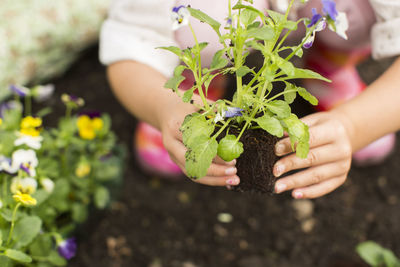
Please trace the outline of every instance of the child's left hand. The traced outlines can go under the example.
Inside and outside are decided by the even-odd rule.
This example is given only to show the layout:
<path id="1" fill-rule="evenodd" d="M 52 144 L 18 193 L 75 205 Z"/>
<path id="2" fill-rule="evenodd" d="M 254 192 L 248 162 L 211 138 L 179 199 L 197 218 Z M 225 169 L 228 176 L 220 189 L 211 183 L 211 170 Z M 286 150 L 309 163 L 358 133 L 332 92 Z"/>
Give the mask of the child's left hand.
<path id="1" fill-rule="evenodd" d="M 335 112 L 321 112 L 307 116 L 301 120 L 309 126 L 310 134 L 310 149 L 307 159 L 302 159 L 296 156 L 292 151 L 289 138 L 288 137 L 280 141 L 276 145 L 276 154 L 283 157 L 274 165 L 274 176 L 279 177 L 283 174 L 293 170 L 306 169 L 277 180 L 275 187 L 275 192 L 280 193 L 288 190 L 292 190 L 292 196 L 297 199 L 304 198 L 316 198 L 326 194 L 334 190 L 345 182 L 351 165 L 352 146 L 350 140 L 350 135 L 351 125 L 347 119 L 339 113 Z"/>

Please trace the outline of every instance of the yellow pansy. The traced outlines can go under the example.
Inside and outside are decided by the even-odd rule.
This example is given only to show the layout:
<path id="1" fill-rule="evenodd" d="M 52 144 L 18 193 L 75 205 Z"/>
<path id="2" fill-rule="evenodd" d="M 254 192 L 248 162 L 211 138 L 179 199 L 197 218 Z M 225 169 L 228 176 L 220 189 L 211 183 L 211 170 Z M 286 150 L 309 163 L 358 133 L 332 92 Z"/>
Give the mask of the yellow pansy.
<path id="1" fill-rule="evenodd" d="M 75 171 L 75 175 L 80 178 L 82 178 L 86 176 L 90 173 L 91 169 L 91 165 L 86 162 L 81 162 L 83 163 L 79 163 Z"/>
<path id="2" fill-rule="evenodd" d="M 96 132 L 102 129 L 103 125 L 103 121 L 102 119 L 97 117 L 92 119 L 88 116 L 87 115 L 83 115 L 79 117 L 77 121 L 77 125 L 79 130 L 79 134 L 82 139 L 91 140 L 95 138 L 96 136 Z"/>
<path id="3" fill-rule="evenodd" d="M 0 117 L 0 127 L 2 125 L 3 121 Z"/>
<path id="4" fill-rule="evenodd" d="M 37 118 L 30 116 L 26 116 L 28 117 L 23 118 L 20 125 L 21 130 L 20 131 L 21 134 L 32 136 L 39 136 L 40 134 L 40 128 L 42 124 L 42 122 L 41 118 Z"/>
<path id="5" fill-rule="evenodd" d="M 19 190 L 17 193 L 13 195 L 14 200 L 17 202 L 21 203 L 26 206 L 35 206 L 37 204 L 37 200 L 31 196 L 32 195 L 21 193 Z"/>

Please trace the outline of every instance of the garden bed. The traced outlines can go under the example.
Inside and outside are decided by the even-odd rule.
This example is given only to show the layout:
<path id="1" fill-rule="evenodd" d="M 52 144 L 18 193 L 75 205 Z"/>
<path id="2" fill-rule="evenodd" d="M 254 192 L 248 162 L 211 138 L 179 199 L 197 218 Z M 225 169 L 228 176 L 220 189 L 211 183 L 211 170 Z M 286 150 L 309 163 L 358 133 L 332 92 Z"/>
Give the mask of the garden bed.
<path id="1" fill-rule="evenodd" d="M 372 239 L 400 255 L 400 178 L 400 148 L 398 144 L 396 151 L 384 164 L 377 167 L 353 168 L 345 185 L 325 197 L 311 201 L 294 201 L 288 193 L 274 196 L 232 192 L 222 188 L 214 188 L 196 184 L 187 179 L 175 183 L 142 173 L 132 155 L 127 164 L 124 185 L 117 202 L 112 205 L 110 210 L 92 214 L 91 219 L 81 227 L 78 237 L 78 253 L 69 266 L 101 267 L 164 266 L 172 267 L 215 266 L 243 267 L 274 266 L 278 267 L 291 266 L 363 266 L 354 250 L 357 243 Z M 106 80 L 105 69 L 98 63 L 97 48 L 92 48 L 62 77 L 54 81 L 59 96 L 64 92 L 75 94 L 85 99 L 87 108 L 105 111 L 111 115 L 114 130 L 122 141 L 130 147 L 136 121 L 126 113 L 113 96 Z M 371 79 L 384 69 L 385 64 L 370 63 L 365 65 L 363 72 Z"/>

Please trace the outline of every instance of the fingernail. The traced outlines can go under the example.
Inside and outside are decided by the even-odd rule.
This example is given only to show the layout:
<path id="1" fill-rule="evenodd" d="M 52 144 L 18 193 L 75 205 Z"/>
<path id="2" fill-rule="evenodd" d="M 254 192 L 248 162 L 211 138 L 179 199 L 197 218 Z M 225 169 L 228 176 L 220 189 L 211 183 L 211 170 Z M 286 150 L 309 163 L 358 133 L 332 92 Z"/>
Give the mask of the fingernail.
<path id="1" fill-rule="evenodd" d="M 226 179 L 226 184 L 231 185 L 238 185 L 240 181 L 238 177 L 233 177 L 235 178 L 231 178 L 227 180 Z"/>
<path id="2" fill-rule="evenodd" d="M 285 166 L 282 164 L 278 164 L 275 166 L 275 170 L 274 173 L 276 177 L 280 177 L 278 176 L 282 175 L 285 170 Z"/>
<path id="3" fill-rule="evenodd" d="M 286 184 L 280 183 L 276 185 L 275 188 L 275 192 L 278 194 L 286 190 L 287 186 Z"/>
<path id="4" fill-rule="evenodd" d="M 225 171 L 225 174 L 228 175 L 232 175 L 236 174 L 237 170 L 235 167 L 229 167 L 231 168 L 227 168 Z"/>
<path id="5" fill-rule="evenodd" d="M 233 160 L 229 162 L 226 163 L 229 165 L 235 165 L 236 163 L 236 159 Z"/>
<path id="6" fill-rule="evenodd" d="M 294 197 L 295 199 L 299 199 L 303 198 L 303 193 L 298 191 L 294 192 Z"/>
<path id="7" fill-rule="evenodd" d="M 277 154 L 283 154 L 285 149 L 285 145 L 284 145 L 280 143 L 278 143 L 275 148 L 276 155 Z"/>

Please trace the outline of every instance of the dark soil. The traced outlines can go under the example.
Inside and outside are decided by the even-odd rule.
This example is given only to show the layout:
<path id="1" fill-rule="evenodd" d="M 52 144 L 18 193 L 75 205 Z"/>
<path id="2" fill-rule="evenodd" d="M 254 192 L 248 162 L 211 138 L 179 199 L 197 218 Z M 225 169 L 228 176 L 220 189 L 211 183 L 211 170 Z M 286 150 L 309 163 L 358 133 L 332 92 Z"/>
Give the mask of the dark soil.
<path id="1" fill-rule="evenodd" d="M 128 161 L 123 185 L 119 199 L 112 204 L 109 210 L 93 214 L 87 224 L 83 225 L 77 236 L 79 243 L 78 255 L 69 263 L 73 267 L 215 267 L 266 267 L 363 266 L 354 249 L 360 241 L 374 240 L 400 255 L 400 163 L 400 146 L 397 145 L 395 153 L 382 164 L 376 167 L 360 168 L 353 167 L 346 183 L 334 192 L 324 197 L 310 201 L 294 201 L 288 193 L 274 196 L 233 192 L 225 189 L 199 185 L 187 179 L 173 182 L 149 175 L 141 171 L 132 153 Z M 62 77 L 54 81 L 60 94 L 64 92 L 73 93 L 86 98 L 87 108 L 100 110 L 111 113 L 114 129 L 122 142 L 130 148 L 135 125 L 135 120 L 123 110 L 113 96 L 106 81 L 105 70 L 98 62 L 96 47 L 86 52 L 81 59 Z M 369 62 L 363 70 L 369 79 L 383 70 L 386 65 Z M 230 220 L 221 220 L 221 213 L 225 218 L 230 213 Z M 60 113 L 61 107 L 55 106 Z"/>
<path id="2" fill-rule="evenodd" d="M 266 133 L 263 129 L 254 129 L 252 130 L 247 130 L 242 136 L 240 140 L 243 144 L 244 151 L 238 159 L 236 164 L 238 171 L 238 175 L 241 180 L 240 184 L 232 188 L 236 191 L 243 192 L 269 193 L 273 193 L 276 179 L 272 173 L 273 167 L 278 158 L 274 153 L 274 147 L 278 139 L 278 138 Z"/>

